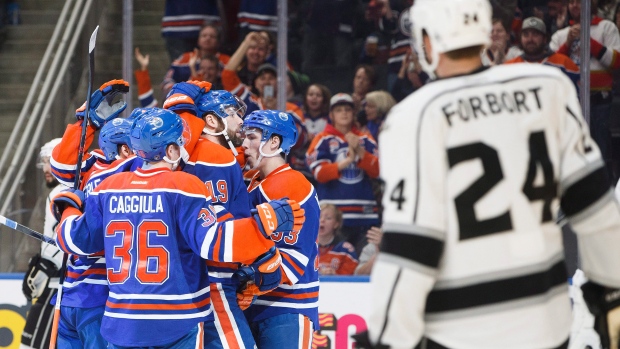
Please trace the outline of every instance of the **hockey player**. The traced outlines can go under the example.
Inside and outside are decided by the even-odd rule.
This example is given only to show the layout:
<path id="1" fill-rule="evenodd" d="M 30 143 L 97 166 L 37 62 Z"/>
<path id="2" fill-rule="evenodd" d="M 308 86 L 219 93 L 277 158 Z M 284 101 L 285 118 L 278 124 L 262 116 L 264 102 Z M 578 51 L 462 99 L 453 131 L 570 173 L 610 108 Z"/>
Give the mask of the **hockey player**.
<path id="1" fill-rule="evenodd" d="M 139 170 L 112 175 L 95 188 L 84 204 L 88 209 L 81 214 L 83 193 L 77 190 L 54 198 L 54 207 L 62 216 L 61 223 L 57 229 L 59 246 L 68 253 L 86 255 L 105 249 L 107 272 L 110 291 L 100 333 L 110 342 L 112 348 L 158 347 L 163 348 L 202 348 L 201 322 L 212 320 L 208 278 L 202 258 L 220 261 L 252 263 L 257 256 L 270 255 L 272 268 L 264 273 L 279 272 L 280 258 L 269 237 L 276 232 L 300 229 L 303 222 L 303 210 L 293 201 L 274 201 L 259 206 L 254 217 L 219 224 L 207 190 L 203 183 L 193 175 L 173 170 L 179 163 L 183 144 L 185 123 L 174 112 L 152 107 L 136 118 L 130 132 L 132 150 L 146 162 Z"/>
<path id="2" fill-rule="evenodd" d="M 278 198 L 289 198 L 295 200 L 305 211 L 306 219 L 301 231 L 280 232 L 271 236 L 282 255 L 282 284 L 273 291 L 263 294 L 252 287 L 246 289 L 241 300 L 243 303 L 254 294 L 259 294 L 257 300 L 245 311 L 259 349 L 310 348 L 313 332 L 318 326 L 318 249 L 317 242 L 320 210 L 315 188 L 300 172 L 291 169 L 285 158 L 297 140 L 297 129 L 292 115 L 275 110 L 262 110 L 252 112 L 244 120 L 244 129 L 246 136 L 243 145 L 247 162 L 257 172 L 251 181 L 248 189 L 251 205 L 257 205 Z"/>
<path id="3" fill-rule="evenodd" d="M 41 243 L 41 252 L 32 257 L 29 262 L 29 268 L 24 277 L 22 289 L 24 294 L 28 300 L 37 299 L 29 310 L 21 340 L 21 348 L 30 348 L 41 349 L 49 347 L 54 306 L 50 304 L 51 297 L 55 296 L 58 283 L 59 272 L 62 262 L 62 252 L 55 246 L 45 243 Z M 44 144 L 40 150 L 38 167 L 42 169 L 45 177 L 46 186 L 52 189 L 45 201 L 45 212 L 43 233 L 50 238 L 54 238 L 54 227 L 58 223 L 51 211 L 50 204 L 51 198 L 68 188 L 60 183 L 51 175 L 50 158 L 53 148 L 61 142 L 59 137 Z"/>
<path id="4" fill-rule="evenodd" d="M 127 92 L 129 87 L 128 83 L 122 80 L 112 80 L 102 85 L 91 97 L 91 106 L 84 149 L 85 153 L 81 168 L 81 188 L 87 197 L 101 181 L 114 173 L 128 171 L 140 164 L 128 145 L 129 128 L 132 124 L 132 120 L 117 118 L 125 108 L 127 103 L 116 98 Z M 90 256 L 70 255 L 67 261 L 67 271 L 64 282 L 57 342 L 58 348 L 72 348 L 76 347 L 93 348 L 105 347 L 107 343 L 100 334 L 100 325 L 109 291 L 105 274 L 105 261 L 101 250 Z M 80 136 L 85 106 L 77 109 L 78 122 L 68 126 L 61 141 L 52 154 L 52 169 L 55 176 L 66 185 L 72 187 L 75 179 Z M 86 152 L 94 138 L 94 132 L 99 130 L 99 149 L 89 153 Z M 136 109 L 132 115 L 140 114 L 142 110 Z"/>
<path id="5" fill-rule="evenodd" d="M 566 348 L 571 326 L 571 312 L 561 232 L 554 219 L 560 206 L 578 235 L 581 267 L 590 281 L 583 289 L 585 298 L 598 309 L 598 320 L 609 320 L 609 333 L 601 327 L 603 337 L 612 338 L 610 348 L 617 348 L 619 295 L 601 286 L 620 288 L 620 254 L 620 211 L 612 193 L 600 153 L 581 115 L 574 85 L 560 70 L 546 66 L 517 64 L 483 68 L 480 57 L 481 48 L 488 43 L 491 30 L 491 7 L 488 0 L 417 0 L 411 10 L 412 31 L 423 70 L 441 79 L 420 89 L 393 108 L 379 137 L 381 175 L 385 182 L 382 248 L 371 275 L 374 310 L 369 319 L 370 343 L 379 348 L 413 348 L 419 343 L 424 348 Z M 408 149 L 408 157 L 395 156 L 403 149 Z"/>
<path id="6" fill-rule="evenodd" d="M 250 218 L 250 205 L 241 169 L 235 157 L 238 153 L 235 146 L 240 146 L 242 141 L 241 132 L 245 110 L 245 104 L 229 92 L 222 90 L 212 90 L 200 97 L 197 102 L 197 114 L 205 123 L 202 135 L 192 153 L 189 161 L 183 170 L 198 177 L 205 185 L 217 212 L 219 222 L 232 218 Z M 215 321 L 205 323 L 205 340 L 206 348 L 255 348 L 254 340 L 246 319 L 236 300 L 236 292 L 239 285 L 238 278 L 231 277 L 238 270 L 238 263 L 207 262 Z M 276 280 L 273 288 L 281 281 Z M 219 212 L 229 212 L 224 216 Z"/>

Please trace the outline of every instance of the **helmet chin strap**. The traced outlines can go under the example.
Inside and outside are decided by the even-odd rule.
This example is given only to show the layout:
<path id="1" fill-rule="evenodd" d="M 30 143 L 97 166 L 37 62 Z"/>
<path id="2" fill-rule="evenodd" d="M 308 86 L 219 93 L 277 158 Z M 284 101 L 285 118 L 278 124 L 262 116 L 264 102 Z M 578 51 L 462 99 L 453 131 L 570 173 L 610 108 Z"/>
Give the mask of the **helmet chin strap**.
<path id="1" fill-rule="evenodd" d="M 258 165 L 263 158 L 269 158 L 277 156 L 284 151 L 280 148 L 275 152 L 271 154 L 265 154 L 262 150 L 267 141 L 261 141 L 259 148 L 259 154 L 260 154 L 255 164 L 252 169 L 257 169 Z"/>
<path id="2" fill-rule="evenodd" d="M 238 153 L 232 142 L 229 137 L 227 131 L 228 129 L 227 118 L 222 118 L 224 124 L 224 128 L 222 131 L 218 132 L 212 132 L 208 130 L 207 126 L 203 127 L 203 132 L 209 135 L 214 136 L 218 136 L 223 135 L 224 137 L 235 157 L 238 156 Z"/>
<path id="3" fill-rule="evenodd" d="M 163 160 L 167 163 L 172 165 L 172 170 L 174 171 L 182 164 L 183 166 L 188 162 L 189 158 L 189 154 L 186 149 L 182 145 L 180 148 L 180 156 L 175 161 L 171 160 L 166 156 L 163 157 Z"/>

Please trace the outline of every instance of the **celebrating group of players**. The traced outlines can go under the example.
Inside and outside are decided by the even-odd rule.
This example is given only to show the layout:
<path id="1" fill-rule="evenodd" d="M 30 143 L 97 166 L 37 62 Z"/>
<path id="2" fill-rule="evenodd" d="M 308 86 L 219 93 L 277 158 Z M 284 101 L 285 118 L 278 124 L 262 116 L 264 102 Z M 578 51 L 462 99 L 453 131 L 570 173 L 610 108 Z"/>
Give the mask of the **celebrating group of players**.
<path id="1" fill-rule="evenodd" d="M 57 348 L 133 348 L 137 347 L 186 348 L 310 348 L 313 330 L 318 323 L 318 274 L 316 265 L 319 206 L 315 190 L 305 177 L 288 166 L 284 158 L 298 138 L 292 115 L 274 110 L 261 110 L 245 115 L 245 104 L 227 91 L 211 90 L 208 82 L 189 81 L 176 84 L 168 95 L 163 108 L 136 108 L 127 119 L 118 117 L 127 105 L 119 97 L 130 88 L 124 80 L 111 80 L 92 94 L 89 113 L 83 105 L 77 112 L 78 122 L 67 127 L 61 142 L 53 150 L 51 162 L 53 175 L 62 183 L 72 187 L 79 166 L 80 190 L 66 190 L 53 199 L 52 208 L 59 222 L 56 229 L 58 246 L 69 255 L 61 301 Z M 84 154 L 85 160 L 78 166 L 79 136 L 83 122 L 88 122 L 85 149 L 92 143 L 95 131 L 99 130 L 99 150 Z M 251 181 L 248 188 L 244 182 L 243 168 L 251 168 L 244 176 Z"/>

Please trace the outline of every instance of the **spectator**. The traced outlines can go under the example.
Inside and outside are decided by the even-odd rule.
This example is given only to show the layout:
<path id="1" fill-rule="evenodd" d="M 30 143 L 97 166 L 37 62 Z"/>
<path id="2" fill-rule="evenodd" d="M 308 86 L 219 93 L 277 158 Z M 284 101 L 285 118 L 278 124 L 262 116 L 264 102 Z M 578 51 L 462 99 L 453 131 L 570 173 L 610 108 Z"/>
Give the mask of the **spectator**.
<path id="1" fill-rule="evenodd" d="M 611 169 L 611 143 L 610 120 L 612 97 L 611 91 L 613 83 L 612 71 L 620 68 L 619 52 L 620 48 L 620 35 L 617 28 L 613 22 L 606 20 L 595 15 L 597 7 L 597 0 L 592 0 L 592 18 L 590 27 L 590 129 L 593 138 L 599 146 L 603 159 L 607 164 L 609 174 L 613 179 L 613 173 Z M 580 67 L 580 30 L 581 0 L 568 0 L 568 11 L 572 19 L 571 26 L 558 31 L 551 37 L 550 48 L 555 51 L 569 56 Z"/>
<path id="2" fill-rule="evenodd" d="M 548 40 L 546 34 L 546 27 L 544 22 L 535 16 L 524 19 L 520 34 L 521 42 L 521 46 L 524 52 L 522 55 L 507 61 L 504 63 L 519 63 L 523 62 L 536 63 L 553 66 L 562 70 L 573 82 L 578 90 L 578 83 L 580 78 L 579 69 L 576 64 L 565 55 L 551 51 L 548 47 Z"/>
<path id="3" fill-rule="evenodd" d="M 207 24 L 200 29 L 200 34 L 197 41 L 198 47 L 182 54 L 172 63 L 164 78 L 162 85 L 162 90 L 165 97 L 174 83 L 190 80 L 192 74 L 190 66 L 192 64 L 197 71 L 202 58 L 209 56 L 215 56 L 219 61 L 220 68 L 227 64 L 230 58 L 228 55 L 219 52 L 221 36 L 219 27 L 212 24 Z"/>
<path id="4" fill-rule="evenodd" d="M 387 114 L 389 111 L 396 103 L 393 97 L 386 91 L 377 91 L 369 92 L 366 96 L 364 105 L 364 109 L 366 117 L 366 122 L 361 131 L 368 132 L 376 141 L 379 132 Z"/>
<path id="5" fill-rule="evenodd" d="M 413 0 L 394 0 L 390 1 L 384 0 L 377 1 L 384 3 L 385 10 L 382 17 L 379 20 L 379 27 L 382 33 L 389 35 L 391 40 L 388 62 L 389 66 L 388 69 L 387 84 L 388 90 L 391 90 L 399 77 L 402 64 L 406 59 L 408 54 L 411 50 L 410 46 L 411 36 L 411 32 L 409 16 L 409 9 L 412 4 Z"/>
<path id="6" fill-rule="evenodd" d="M 549 35 L 553 35 L 556 31 L 566 27 L 568 24 L 567 6 L 566 5 L 565 0 L 549 0 L 547 4 L 548 11 L 545 17 L 546 28 Z"/>
<path id="7" fill-rule="evenodd" d="M 224 68 L 222 79 L 225 88 L 231 92 L 237 93 L 225 86 L 227 78 L 225 76 L 227 70 L 231 76 L 233 72 L 244 86 L 252 86 L 256 76 L 259 67 L 264 64 L 268 55 L 268 35 L 256 32 L 250 32 L 232 55 L 229 61 Z M 243 99 L 246 96 L 238 96 Z M 256 93 L 255 89 L 253 92 Z"/>
<path id="8" fill-rule="evenodd" d="M 375 70 L 371 65 L 361 64 L 356 67 L 355 71 L 355 75 L 353 81 L 353 91 L 351 95 L 354 103 L 354 114 L 357 114 L 362 108 L 362 102 L 365 98 L 366 94 L 372 90 L 376 83 L 377 79 Z"/>
<path id="9" fill-rule="evenodd" d="M 304 123 L 308 133 L 308 137 L 310 141 L 319 133 L 323 131 L 325 127 L 329 122 L 329 106 L 331 95 L 330 90 L 325 86 L 321 84 L 313 84 L 307 89 L 302 108 L 304 116 Z"/>
<path id="10" fill-rule="evenodd" d="M 330 124 L 312 140 L 306 156 L 308 166 L 318 183 L 316 187 L 319 200 L 336 205 L 343 214 L 343 225 L 341 230 L 345 239 L 354 245 L 359 252 L 365 244 L 364 235 L 371 226 L 379 225 L 379 219 L 377 203 L 372 188 L 371 179 L 378 177 L 379 173 L 376 142 L 370 134 L 361 132 L 355 127 L 355 121 L 353 111 L 354 103 L 351 95 L 339 93 L 330 98 Z"/>
<path id="11" fill-rule="evenodd" d="M 483 52 L 482 57 L 483 65 L 487 66 L 494 65 L 498 65 L 504 63 L 505 61 L 516 57 L 522 53 L 518 47 L 514 46 L 510 46 L 510 35 L 500 19 L 495 18 L 492 23 L 493 23 L 491 35 L 491 45 Z"/>
<path id="12" fill-rule="evenodd" d="M 405 59 L 401 62 L 401 66 L 397 76 L 397 78 L 390 91 L 395 100 L 399 102 L 425 84 L 429 77 L 421 68 L 416 54 L 410 50 L 407 54 Z"/>
<path id="13" fill-rule="evenodd" d="M 362 249 L 359 260 L 359 264 L 355 270 L 354 274 L 359 275 L 370 275 L 373 266 L 380 249 L 383 233 L 382 229 L 378 227 L 371 227 L 368 231 L 366 236 L 368 240 L 368 244 Z"/>
<path id="14" fill-rule="evenodd" d="M 339 233 L 339 229 L 342 224 L 342 214 L 337 207 L 331 204 L 321 204 L 321 210 L 318 235 L 319 253 L 319 275 L 352 275 L 358 265 L 357 257 L 354 246 L 350 243 L 343 240 Z"/>
<path id="15" fill-rule="evenodd" d="M 212 55 L 206 56 L 199 60 L 198 69 L 196 69 L 196 62 L 199 56 L 195 55 L 190 59 L 189 65 L 191 73 L 191 77 L 188 79 L 191 80 L 206 81 L 212 83 L 211 90 L 222 90 L 223 88 L 221 81 L 220 74 L 221 76 L 220 62 L 217 57 Z"/>
<path id="16" fill-rule="evenodd" d="M 171 62 L 186 52 L 194 51 L 201 27 L 207 22 L 214 23 L 220 23 L 220 17 L 217 6 L 217 0 L 166 0 L 165 7 L 165 13 L 162 19 L 162 35 L 166 42 L 166 46 Z M 186 78 L 177 81 L 184 81 L 188 78 Z"/>
<path id="17" fill-rule="evenodd" d="M 134 55 L 141 68 L 134 71 L 134 75 L 138 88 L 138 97 L 141 107 L 148 108 L 157 106 L 158 102 L 153 93 L 152 85 L 148 68 L 150 61 L 150 55 L 143 55 L 137 46 L 134 51 Z"/>

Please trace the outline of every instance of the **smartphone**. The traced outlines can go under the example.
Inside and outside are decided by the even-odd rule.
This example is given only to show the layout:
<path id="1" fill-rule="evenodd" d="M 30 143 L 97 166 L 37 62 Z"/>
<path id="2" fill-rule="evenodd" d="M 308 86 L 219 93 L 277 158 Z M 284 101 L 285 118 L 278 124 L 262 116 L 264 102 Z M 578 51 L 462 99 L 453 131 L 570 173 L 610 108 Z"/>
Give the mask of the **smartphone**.
<path id="1" fill-rule="evenodd" d="M 264 87 L 263 94 L 265 98 L 273 98 L 274 96 L 274 86 L 270 85 L 265 85 Z"/>

